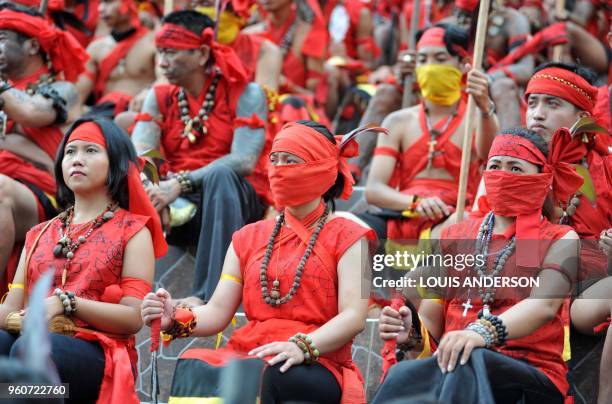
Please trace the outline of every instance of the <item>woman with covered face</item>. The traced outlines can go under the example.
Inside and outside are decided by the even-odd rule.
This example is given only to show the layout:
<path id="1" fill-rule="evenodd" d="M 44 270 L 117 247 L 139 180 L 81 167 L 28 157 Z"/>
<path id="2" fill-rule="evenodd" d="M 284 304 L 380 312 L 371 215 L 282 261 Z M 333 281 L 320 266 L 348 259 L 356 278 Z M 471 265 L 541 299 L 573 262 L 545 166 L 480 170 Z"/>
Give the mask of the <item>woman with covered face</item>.
<path id="1" fill-rule="evenodd" d="M 141 313 L 147 325 L 160 318 L 165 340 L 189 336 L 209 336 L 225 330 L 241 303 L 247 318 L 247 324 L 234 331 L 226 347 L 218 350 L 194 349 L 184 352 L 177 365 L 170 397 L 215 397 L 221 395 L 220 370 L 232 358 L 242 359 L 259 358 L 266 365 L 260 394 L 262 403 L 298 401 L 324 403 L 365 402 L 362 378 L 351 358 L 352 340 L 365 326 L 368 292 L 367 281 L 361 277 L 365 274 L 368 249 L 366 239 L 374 237 L 371 231 L 333 213 L 333 198 L 350 196 L 353 182 L 345 158 L 357 146 L 350 143 L 343 149 L 325 127 L 310 121 L 300 121 L 285 125 L 275 138 L 270 155 L 269 179 L 276 205 L 283 208 L 277 219 L 263 220 L 246 226 L 235 233 L 227 253 L 220 282 L 211 299 L 206 305 L 194 307 L 177 306 L 167 291 L 161 289 L 146 296 Z M 202 375 L 207 375 L 207 382 L 202 382 Z"/>
<path id="2" fill-rule="evenodd" d="M 435 356 L 423 360 L 403 361 L 391 368 L 375 398 L 374 403 L 418 396 L 427 397 L 435 402 L 450 402 L 479 403 L 483 402 L 514 403 L 523 398 L 529 402 L 563 403 L 568 390 L 567 368 L 563 358 L 564 344 L 564 318 L 568 313 L 563 308 L 575 276 L 578 247 L 578 237 L 571 227 L 551 223 L 550 189 L 568 194 L 579 188 L 583 180 L 569 164 L 557 162 L 548 157 L 548 148 L 543 138 L 527 129 L 505 130 L 493 141 L 483 177 L 489 193 L 478 202 L 488 207 L 485 217 L 471 219 L 447 228 L 442 232 L 441 248 L 443 253 L 482 256 L 484 260 L 476 263 L 466 273 L 454 268 L 447 268 L 449 276 L 463 274 L 462 288 L 449 290 L 443 301 L 425 299 L 414 316 L 406 305 L 398 310 L 387 307 L 383 309 L 380 320 L 380 336 L 386 340 L 396 340 L 400 349 L 405 349 L 405 342 L 415 335 L 414 324 L 422 324 L 420 335 Z M 471 287 L 475 280 L 512 277 L 537 279 L 532 287 L 515 288 L 504 286 Z M 550 156 L 558 155 L 554 141 L 550 146 Z"/>

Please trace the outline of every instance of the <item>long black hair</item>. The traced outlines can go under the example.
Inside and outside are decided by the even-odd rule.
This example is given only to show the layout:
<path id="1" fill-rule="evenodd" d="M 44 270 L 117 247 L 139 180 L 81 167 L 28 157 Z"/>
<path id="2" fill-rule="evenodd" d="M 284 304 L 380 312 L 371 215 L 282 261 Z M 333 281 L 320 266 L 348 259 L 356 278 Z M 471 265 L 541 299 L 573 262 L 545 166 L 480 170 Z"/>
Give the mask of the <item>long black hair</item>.
<path id="1" fill-rule="evenodd" d="M 506 134 L 511 135 L 515 135 L 524 138 L 530 142 L 547 158 L 549 153 L 548 144 L 542 136 L 535 132 L 526 128 L 520 127 L 516 127 L 502 131 L 502 134 L 497 136 L 502 136 Z M 554 205 L 551 193 L 549 193 L 544 202 L 542 209 L 542 214 L 552 222 L 555 217 Z M 539 167 L 539 171 L 541 171 L 541 167 Z"/>
<path id="2" fill-rule="evenodd" d="M 335 183 L 323 194 L 323 198 L 325 202 L 331 202 L 332 206 L 332 210 L 335 209 L 334 199 L 338 198 L 342 194 L 344 187 L 344 178 L 342 174 L 338 173 Z M 334 136 L 329 130 L 326 126 L 310 120 L 300 120 L 296 122 L 298 123 L 307 126 L 313 129 L 322 135 L 329 140 L 332 144 L 336 145 L 337 144 Z"/>
<path id="3" fill-rule="evenodd" d="M 64 157 L 66 144 L 70 136 L 75 129 L 82 124 L 88 122 L 93 122 L 99 126 L 105 138 L 106 146 L 109 162 L 109 171 L 106 183 L 110 197 L 124 209 L 129 208 L 129 198 L 127 186 L 127 179 L 130 163 L 137 163 L 137 155 L 133 145 L 129 137 L 122 128 L 109 119 L 91 117 L 80 119 L 73 123 L 65 135 L 59 147 L 56 158 L 54 169 L 57 185 L 57 198 L 59 203 L 64 209 L 74 204 L 74 193 L 68 187 L 64 181 L 62 166 L 62 161 Z"/>

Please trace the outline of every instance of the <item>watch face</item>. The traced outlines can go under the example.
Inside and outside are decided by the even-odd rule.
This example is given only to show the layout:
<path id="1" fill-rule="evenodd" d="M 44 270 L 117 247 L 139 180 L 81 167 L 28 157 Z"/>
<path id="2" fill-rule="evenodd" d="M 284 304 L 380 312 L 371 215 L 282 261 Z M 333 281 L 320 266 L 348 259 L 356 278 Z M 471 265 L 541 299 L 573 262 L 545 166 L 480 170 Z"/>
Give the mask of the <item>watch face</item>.
<path id="1" fill-rule="evenodd" d="M 345 38 L 350 26 L 350 19 L 348 13 L 346 9 L 343 5 L 337 5 L 332 12 L 330 19 L 328 30 L 334 42 L 340 43 L 344 41 Z"/>

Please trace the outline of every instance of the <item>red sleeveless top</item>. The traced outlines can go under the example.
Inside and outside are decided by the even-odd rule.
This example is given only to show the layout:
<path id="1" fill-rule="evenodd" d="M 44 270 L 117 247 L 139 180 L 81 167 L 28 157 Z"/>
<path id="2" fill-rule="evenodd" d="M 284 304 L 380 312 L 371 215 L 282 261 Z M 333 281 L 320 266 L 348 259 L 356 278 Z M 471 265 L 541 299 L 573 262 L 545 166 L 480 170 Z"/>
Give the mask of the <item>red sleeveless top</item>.
<path id="1" fill-rule="evenodd" d="M 123 256 L 127 242 L 147 224 L 148 217 L 133 214 L 123 209 L 118 209 L 113 218 L 92 232 L 85 243 L 76 251 L 68 272 L 64 289 L 72 291 L 79 297 L 90 300 L 112 303 L 118 303 L 117 287 L 122 284 Z M 98 403 L 114 402 L 131 403 L 138 403 L 134 385 L 134 379 L 138 358 L 136 353 L 134 335 L 127 339 L 114 339 L 100 332 L 79 332 L 74 337 L 98 342 L 104 350 L 106 363 Z M 53 254 L 53 249 L 60 237 L 60 220 L 54 220 L 41 237 L 32 255 L 28 271 L 26 290 L 29 295 L 38 278 L 49 270 L 54 272 L 52 286 L 48 293 L 51 297 L 55 288 L 62 288 L 61 279 L 66 258 L 56 258 Z M 25 250 L 28 254 L 37 236 L 48 222 L 44 222 L 32 228 L 26 235 Z M 123 290 L 122 296 L 130 296 L 142 299 L 151 288 L 146 291 L 136 291 L 132 288 Z M 89 224 L 73 226 L 75 237 L 89 231 Z M 75 317 L 76 326 L 88 327 L 87 323 Z"/>
<path id="2" fill-rule="evenodd" d="M 277 341 L 286 341 L 298 332 L 308 333 L 317 329 L 338 314 L 338 281 L 337 266 L 340 259 L 347 249 L 358 240 L 364 237 L 373 239 L 373 232 L 348 219 L 338 217 L 331 220 L 323 227 L 313 251 L 304 268 L 300 286 L 291 300 L 277 307 L 273 307 L 265 303 L 261 295 L 260 278 L 260 267 L 269 238 L 275 225 L 275 220 L 264 220 L 246 226 L 233 235 L 233 245 L 239 259 L 244 284 L 242 302 L 248 321 L 245 326 L 234 331 L 228 344 L 229 348 L 238 352 L 245 353 L 258 346 Z M 300 260 L 306 248 L 306 244 L 289 228 L 283 227 L 275 243 L 268 270 L 268 277 L 274 278 L 278 271 L 281 296 L 287 294 L 292 284 Z M 343 403 L 365 402 L 362 377 L 352 360 L 351 352 L 352 340 L 338 350 L 321 355 L 319 362 L 333 373 L 343 390 Z"/>
<path id="3" fill-rule="evenodd" d="M 513 358 L 526 361 L 544 373 L 564 396 L 567 392 L 569 387 L 566 377 L 567 373 L 567 366 L 563 360 L 564 338 L 564 326 L 563 311 L 561 306 L 553 319 L 528 336 L 516 339 L 510 339 L 501 347 L 495 349 L 499 352 Z M 452 298 L 444 302 L 444 315 L 445 319 L 444 332 L 462 330 L 470 323 L 476 320 L 478 312 L 484 306 L 475 287 L 470 292 L 472 307 L 468 310 L 467 315 L 463 317 L 465 297 Z M 466 253 L 473 254 L 475 250 L 465 251 L 466 245 L 461 248 L 457 248 L 457 244 L 453 244 L 452 240 L 476 240 L 480 224 L 484 218 L 468 220 L 444 229 L 441 236 L 443 250 L 445 254 L 459 254 Z M 544 261 L 547 251 L 552 244 L 567 234 L 572 228 L 568 226 L 552 224 L 543 218 L 540 225 L 539 251 L 532 251 L 540 255 L 539 261 L 542 268 L 563 270 L 556 265 L 547 265 Z M 509 289 L 498 288 L 496 296 L 505 298 L 495 300 L 490 307 L 493 314 L 499 315 L 518 303 L 520 299 L 511 299 L 507 297 L 515 294 Z M 505 267 L 499 276 L 537 276 L 536 270 L 531 269 L 522 270 L 515 266 L 515 252 L 507 258 Z M 514 224 L 503 235 L 498 234 L 492 235 L 490 251 L 498 251 L 506 245 L 514 233 Z M 488 265 L 492 267 L 494 257 L 490 255 Z M 469 276 L 474 276 L 471 271 Z"/>
<path id="4" fill-rule="evenodd" d="M 419 173 L 424 170 L 428 163 L 430 135 L 427 125 L 423 103 L 419 107 L 419 123 L 423 134 L 420 138 L 401 153 L 387 147 L 380 147 L 375 150 L 375 154 L 389 155 L 397 159 L 396 167 L 389 182 L 389 186 L 398 187 L 401 193 L 417 195 L 421 198 L 438 196 L 448 205 L 454 207 L 456 204 L 461 163 L 462 149 L 452 142 L 451 138 L 464 119 L 466 107 L 466 102 L 462 99 L 459 103 L 457 114 L 450 123 L 445 131 L 438 137 L 432 164 L 433 168 L 443 168 L 452 176 L 453 180 L 430 178 L 415 178 Z M 388 238 L 395 240 L 418 239 L 421 230 L 436 224 L 437 223 L 424 218 L 407 219 L 393 219 L 388 221 Z M 480 169 L 482 161 L 476 160 L 470 163 L 468 178 L 469 178 L 466 197 L 470 202 L 476 193 L 481 176 Z M 439 130 L 445 123 L 445 119 L 433 126 Z"/>
<path id="5" fill-rule="evenodd" d="M 161 84 L 154 87 L 159 110 L 162 116 L 160 123 L 162 132 L 161 145 L 169 170 L 176 173 L 183 170 L 195 170 L 207 165 L 217 159 L 230 153 L 233 140 L 237 107 L 238 101 L 244 89 L 244 84 L 239 86 L 231 86 L 225 78 L 220 78 L 217 87 L 214 108 L 209 117 L 207 134 L 199 136 L 194 144 L 189 143 L 188 139 L 182 136 L 184 125 L 180 118 L 178 103 L 179 86 L 168 84 Z M 266 159 L 259 159 L 252 175 L 246 178 L 253 186 L 258 194 L 266 201 L 269 190 Z M 186 93 L 191 117 L 198 114 L 212 80 L 210 74 L 200 95 L 197 100 Z"/>

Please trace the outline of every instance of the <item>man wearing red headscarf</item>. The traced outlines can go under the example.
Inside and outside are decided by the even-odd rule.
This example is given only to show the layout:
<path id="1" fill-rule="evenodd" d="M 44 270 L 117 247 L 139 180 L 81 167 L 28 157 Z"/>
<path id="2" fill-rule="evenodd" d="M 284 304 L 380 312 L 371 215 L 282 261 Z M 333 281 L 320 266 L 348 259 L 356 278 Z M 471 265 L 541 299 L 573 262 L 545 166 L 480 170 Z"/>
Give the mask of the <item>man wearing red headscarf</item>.
<path id="1" fill-rule="evenodd" d="M 430 28 L 423 33 L 418 42 L 417 80 L 421 88 L 422 100 L 419 105 L 392 113 L 383 122 L 383 127 L 389 128 L 390 135 L 379 135 L 366 188 L 366 199 L 378 209 L 361 217 L 378 231 L 379 238 L 387 238 L 403 244 L 412 244 L 435 225 L 445 221 L 453 212 L 457 197 L 457 190 L 461 156 L 461 139 L 464 133 L 466 101 L 462 85 L 462 64 L 467 44 L 466 32 L 455 26 L 444 25 Z M 483 73 L 473 72 L 467 89 L 474 94 L 483 130 L 489 140 L 485 147 L 480 146 L 486 142 L 476 143 L 472 161 L 469 169 L 468 202 L 473 198 L 480 176 L 480 163 L 488 151 L 490 140 L 498 131 L 497 120 L 488 95 L 487 82 Z"/>
<path id="2" fill-rule="evenodd" d="M 47 17 L 60 28 L 71 33 L 85 49 L 93 39 L 96 32 L 99 19 L 98 8 L 99 0 L 49 0 L 47 6 Z M 13 3 L 19 3 L 37 10 L 40 8 L 41 0 L 14 0 Z"/>
<path id="3" fill-rule="evenodd" d="M 121 1 L 117 0 L 102 0 L 99 6 L 100 17 L 112 31 L 108 34 L 93 41 L 87 48 L 90 58 L 87 63 L 87 69 L 79 78 L 77 85 L 81 101 L 84 103 L 92 91 L 95 98 L 96 104 L 93 111 L 100 112 L 107 111 L 113 116 L 126 110 L 132 98 L 148 88 L 155 79 L 155 58 L 154 33 L 142 25 L 138 18 L 138 11 L 134 0 Z"/>
<path id="4" fill-rule="evenodd" d="M 69 34 L 56 28 L 35 11 L 20 5 L 4 3 L 0 11 L 0 72 L 7 81 L 0 83 L 0 102 L 2 106 L 2 121 L 0 133 L 0 223 L 3 230 L 0 235 L 0 271 L 6 275 L 5 268 L 15 244 L 23 241 L 26 231 L 34 225 L 54 214 L 55 181 L 52 168 L 57 148 L 62 138 L 62 126 L 70 121 L 79 110 L 78 95 L 72 83 L 83 69 L 87 55 L 78 42 Z M 11 269 L 14 270 L 16 262 L 12 262 Z"/>
<path id="5" fill-rule="evenodd" d="M 210 0 L 199 1 L 203 5 L 195 7 L 195 10 L 208 16 L 217 23 L 217 29 L 216 40 L 221 44 L 231 47 L 242 62 L 247 73 L 249 81 L 253 81 L 266 89 L 268 93 L 277 93 L 278 89 L 283 60 L 283 56 L 278 46 L 268 39 L 258 35 L 246 34 L 242 31 L 250 17 L 252 9 L 255 5 L 255 0 L 224 0 L 221 4 L 221 13 L 217 19 L 214 1 Z"/>
<path id="6" fill-rule="evenodd" d="M 195 11 L 187 10 L 170 13 L 164 18 L 162 27 L 156 36 L 156 45 L 159 52 L 160 66 L 165 76 L 171 84 L 157 85 L 149 92 L 131 138 L 140 154 L 152 150 L 162 150 L 165 160 L 161 170 L 162 180 L 159 185 L 148 187 L 148 194 L 164 220 L 164 224 L 174 226 L 170 241 L 176 243 L 193 242 L 197 233 L 196 276 L 193 288 L 194 295 L 201 300 L 209 300 L 218 281 L 225 254 L 233 232 L 248 223 L 261 218 L 270 200 L 265 168 L 259 158 L 265 143 L 265 123 L 267 116 L 267 105 L 263 91 L 256 83 L 248 83 L 245 70 L 233 50 L 213 40 L 213 23 L 210 18 Z"/>

